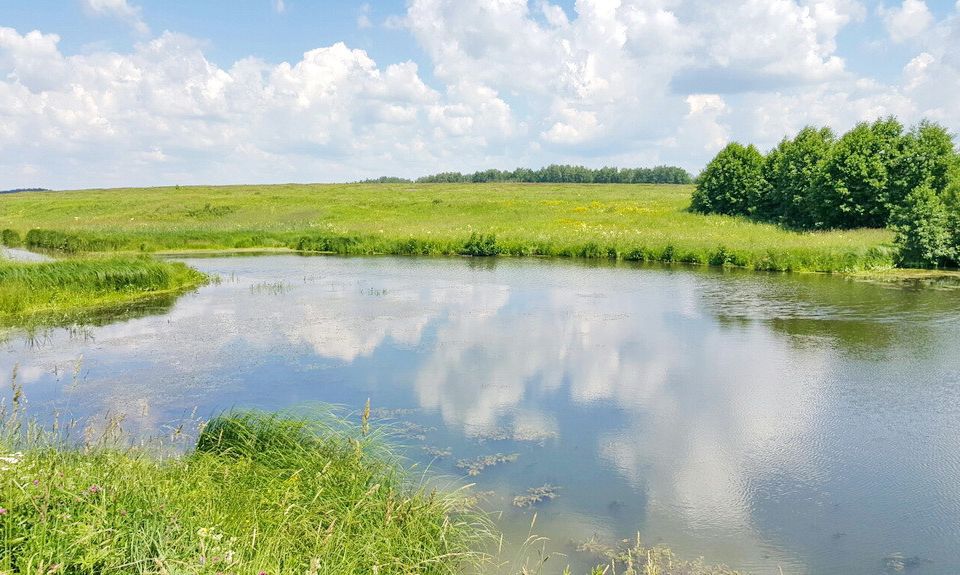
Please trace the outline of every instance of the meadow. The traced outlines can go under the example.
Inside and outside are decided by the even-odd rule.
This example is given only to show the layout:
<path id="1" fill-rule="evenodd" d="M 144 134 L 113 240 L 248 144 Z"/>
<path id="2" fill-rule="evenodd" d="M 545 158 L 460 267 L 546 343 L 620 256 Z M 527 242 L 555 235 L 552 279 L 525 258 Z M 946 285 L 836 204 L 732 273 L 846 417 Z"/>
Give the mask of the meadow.
<path id="1" fill-rule="evenodd" d="M 886 269 L 894 266 L 893 233 L 879 229 L 814 232 L 791 231 L 739 217 L 694 214 L 688 211 L 693 187 L 682 185 L 523 184 L 513 183 L 465 184 L 400 183 L 396 184 L 352 184 L 176 187 L 17 193 L 0 197 L 0 228 L 30 248 L 77 252 L 178 252 L 194 250 L 285 249 L 342 254 L 483 255 L 598 258 L 734 266 L 758 270 L 840 272 Z"/>

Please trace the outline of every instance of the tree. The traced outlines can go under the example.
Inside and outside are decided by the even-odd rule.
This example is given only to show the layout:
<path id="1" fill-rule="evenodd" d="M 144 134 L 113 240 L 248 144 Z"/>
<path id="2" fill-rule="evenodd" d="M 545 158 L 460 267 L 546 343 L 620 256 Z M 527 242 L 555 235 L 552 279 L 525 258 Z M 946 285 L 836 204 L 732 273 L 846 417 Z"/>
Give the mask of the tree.
<path id="1" fill-rule="evenodd" d="M 957 156 L 950 133 L 943 127 L 938 124 L 923 120 L 904 136 L 902 150 L 891 169 L 889 201 L 892 206 L 900 204 L 909 192 L 926 181 L 937 194 L 942 194 L 947 188 L 949 180 L 957 162 Z"/>
<path id="2" fill-rule="evenodd" d="M 802 129 L 793 140 L 784 139 L 765 159 L 764 175 L 768 185 L 760 199 L 756 217 L 791 227 L 807 229 L 815 227 L 816 223 L 813 201 L 816 184 L 820 179 L 824 164 L 834 143 L 834 133 L 828 128 L 817 129 L 809 126 Z"/>
<path id="3" fill-rule="evenodd" d="M 895 241 L 899 249 L 899 258 L 902 264 L 913 266 L 938 267 L 955 258 L 954 240 L 951 236 L 951 219 L 944 203 L 930 185 L 925 183 L 917 187 L 908 194 L 901 205 L 895 209 L 891 217 L 891 224 L 896 233 Z"/>
<path id="4" fill-rule="evenodd" d="M 756 208 L 760 196 L 766 184 L 762 173 L 764 158 L 753 145 L 745 146 L 735 142 L 726 146 L 706 167 L 699 177 L 692 199 L 691 209 L 698 212 L 734 215 L 752 215 Z"/>
<path id="5" fill-rule="evenodd" d="M 892 204 L 890 200 L 890 176 L 899 162 L 904 144 L 903 127 L 894 117 L 876 120 L 873 124 L 861 123 L 842 136 L 834 146 L 825 162 L 813 199 L 817 209 L 816 227 L 831 228 L 882 227 L 887 225 Z"/>

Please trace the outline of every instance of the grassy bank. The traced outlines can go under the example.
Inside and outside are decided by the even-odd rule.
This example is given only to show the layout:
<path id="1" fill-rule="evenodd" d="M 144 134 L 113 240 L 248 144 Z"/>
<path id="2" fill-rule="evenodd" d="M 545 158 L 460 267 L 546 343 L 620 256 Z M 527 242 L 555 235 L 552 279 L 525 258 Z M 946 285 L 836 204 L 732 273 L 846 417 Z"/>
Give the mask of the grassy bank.
<path id="1" fill-rule="evenodd" d="M 145 257 L 111 257 L 75 259 L 35 263 L 0 261 L 0 326 L 28 326 L 36 324 L 54 324 L 80 320 L 105 310 L 113 310 L 174 294 L 199 286 L 207 281 L 206 276 L 181 263 L 160 261 Z"/>
<path id="2" fill-rule="evenodd" d="M 334 415 L 306 418 L 257 412 L 230 412 L 204 425 L 193 450 L 171 450 L 172 444 L 129 447 L 118 421 L 107 421 L 103 429 L 85 429 L 83 442 L 72 442 L 63 427 L 52 431 L 21 423 L 22 390 L 13 384 L 13 416 L 3 409 L 0 445 L 0 568 L 5 573 L 227 574 L 444 574 L 485 573 L 520 574 L 571 573 L 560 565 L 545 566 L 550 555 L 542 538 L 530 536 L 523 556 L 504 562 L 496 554 L 496 536 L 488 520 L 475 509 L 476 498 L 461 490 L 438 491 L 411 480 L 379 430 L 353 426 Z M 639 538 L 629 546 L 611 547 L 591 539 L 577 549 L 599 563 L 590 574 L 625 573 L 668 575 L 739 575 L 726 567 L 678 558 L 668 548 L 643 546 Z"/>
<path id="3" fill-rule="evenodd" d="M 499 184 L 345 184 L 153 188 L 10 194 L 0 198 L 0 227 L 30 247 L 69 251 L 180 251 L 194 249 L 279 248 L 346 254 L 488 255 L 582 257 L 740 266 L 760 270 L 848 272 L 893 267 L 892 233 L 885 230 L 801 233 L 727 216 L 688 213 L 692 187 L 675 185 Z"/>
<path id="4" fill-rule="evenodd" d="M 38 437 L 36 433 L 5 433 L 0 518 L 0 570 L 9 573 L 204 573 L 333 574 L 355 573 L 404 574 L 453 574 L 481 558 L 472 549 L 483 544 L 487 527 L 462 510 L 463 499 L 411 485 L 394 460 L 375 441 L 333 420 L 295 419 L 255 413 L 237 413 L 215 419 L 202 432 L 194 452 L 165 457 L 147 448 L 120 448 L 109 434 L 80 448 Z"/>

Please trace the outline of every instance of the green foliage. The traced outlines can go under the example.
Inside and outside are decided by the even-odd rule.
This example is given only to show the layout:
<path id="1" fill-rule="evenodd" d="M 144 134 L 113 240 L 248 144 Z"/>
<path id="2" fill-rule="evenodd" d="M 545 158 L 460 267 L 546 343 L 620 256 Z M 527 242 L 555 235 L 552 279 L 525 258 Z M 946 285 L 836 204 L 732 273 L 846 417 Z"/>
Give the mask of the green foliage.
<path id="1" fill-rule="evenodd" d="M 801 130 L 793 140 L 785 139 L 766 156 L 764 167 L 764 176 L 767 183 L 755 214 L 757 218 L 801 229 L 811 229 L 816 227 L 814 192 L 820 178 L 824 163 L 829 154 L 834 141 L 833 132 L 828 128 L 817 129 L 809 126 Z"/>
<path id="2" fill-rule="evenodd" d="M 715 213 L 729 215 L 752 215 L 756 210 L 760 198 L 764 193 L 766 185 L 763 175 L 764 158 L 754 146 L 744 146 L 734 142 L 726 146 L 707 166 L 697 179 L 696 190 L 693 195 L 691 207 L 694 211 L 702 213 Z"/>
<path id="3" fill-rule="evenodd" d="M 900 205 L 911 191 L 926 183 L 938 195 L 943 195 L 951 182 L 951 178 L 956 178 L 956 172 L 960 158 L 955 152 L 952 137 L 944 127 L 928 121 L 922 121 L 904 136 L 901 152 L 891 171 L 889 196 L 892 208 Z"/>
<path id="4" fill-rule="evenodd" d="M 960 205 L 960 155 L 955 150 L 952 136 L 941 126 L 924 120 L 906 133 L 896 118 L 890 117 L 871 123 L 860 123 L 835 141 L 829 129 L 804 128 L 791 140 L 786 138 L 765 157 L 759 177 L 755 168 L 756 154 L 736 143 L 729 145 L 715 157 L 700 176 L 691 203 L 693 211 L 745 216 L 797 229 L 893 228 L 897 231 L 896 244 L 901 251 L 899 265 L 941 266 L 955 264 L 960 250 L 960 216 L 954 206 Z"/>
<path id="5" fill-rule="evenodd" d="M 9 247 L 20 247 L 22 244 L 22 240 L 20 234 L 15 230 L 4 228 L 0 233 L 0 244 Z"/>
<path id="6" fill-rule="evenodd" d="M 900 250 L 899 256 L 903 263 L 911 266 L 926 267 L 938 267 L 956 259 L 955 242 L 951 232 L 951 220 L 946 207 L 941 199 L 929 185 L 924 184 L 916 188 L 907 195 L 902 205 L 896 208 L 892 217 L 892 225 L 897 234 L 895 240 Z"/>
<path id="7" fill-rule="evenodd" d="M 175 293 L 201 285 L 207 281 L 207 277 L 179 262 L 166 262 L 143 258 L 105 258 L 33 263 L 0 262 L 0 326 L 57 323 L 71 322 L 106 308 L 112 308 Z"/>
<path id="8" fill-rule="evenodd" d="M 486 541 L 487 526 L 471 512 L 463 498 L 433 491 L 411 483 L 395 459 L 371 437 L 362 435 L 341 421 L 299 418 L 255 413 L 233 413 L 215 419 L 218 433 L 204 431 L 204 446 L 186 455 L 171 455 L 157 448 L 123 448 L 112 435 L 76 448 L 45 435 L 4 433 L 3 452 L 18 454 L 5 462 L 0 479 L 4 496 L 0 525 L 0 568 L 13 573 L 258 573 L 310 575 L 353 573 L 408 574 L 456 574 L 481 558 L 474 550 Z"/>
<path id="9" fill-rule="evenodd" d="M 891 177 L 900 161 L 904 145 L 903 126 L 892 117 L 869 124 L 861 123 L 842 136 L 833 147 L 826 161 L 813 199 L 817 209 L 817 227 L 833 228 L 882 227 L 887 225 L 891 207 Z"/>
<path id="10" fill-rule="evenodd" d="M 460 253 L 462 255 L 476 256 L 481 257 L 494 256 L 498 255 L 502 252 L 502 248 L 498 246 L 495 235 L 491 234 L 478 234 L 475 231 L 465 243 Z"/>
<path id="11" fill-rule="evenodd" d="M 463 174 L 459 172 L 444 172 L 418 178 L 416 183 L 479 183 L 502 182 L 529 183 L 640 183 L 663 184 L 688 184 L 693 181 L 688 172 L 682 168 L 671 166 L 659 166 L 652 168 L 626 168 L 604 167 L 597 169 L 591 169 L 583 166 L 561 165 L 554 164 L 535 170 L 524 168 L 518 168 L 512 171 L 492 169 L 478 171 L 471 174 Z"/>

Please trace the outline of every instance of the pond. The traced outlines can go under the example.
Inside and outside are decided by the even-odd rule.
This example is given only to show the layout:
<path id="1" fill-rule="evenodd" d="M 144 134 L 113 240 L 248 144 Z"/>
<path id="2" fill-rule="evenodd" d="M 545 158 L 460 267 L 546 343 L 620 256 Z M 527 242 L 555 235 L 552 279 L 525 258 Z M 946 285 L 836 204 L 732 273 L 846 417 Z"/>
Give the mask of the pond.
<path id="1" fill-rule="evenodd" d="M 0 374 L 17 372 L 33 414 L 60 412 L 60 418 L 125 413 L 127 427 L 139 432 L 169 429 L 194 413 L 204 417 L 230 407 L 286 408 L 324 401 L 358 411 L 369 397 L 376 414 L 396 428 L 418 468 L 476 483 L 511 541 L 523 540 L 536 513 L 535 533 L 551 538 L 549 550 L 566 555 L 549 560 L 547 573 L 568 563 L 580 569 L 597 561 L 576 548 L 587 540 L 612 544 L 640 533 L 643 542 L 667 544 L 683 557 L 699 556 L 759 574 L 876 574 L 901 568 L 923 574 L 956 574 L 960 567 L 960 289 L 812 275 L 780 275 L 730 271 L 531 260 L 303 257 L 283 256 L 190 258 L 184 261 L 223 280 L 179 299 L 100 326 L 9 336 L 0 346 Z M 542 485 L 557 486 L 556 498 L 527 507 L 513 506 L 514 498 Z M 483 458 L 499 454 L 506 460 L 482 469 Z"/>

